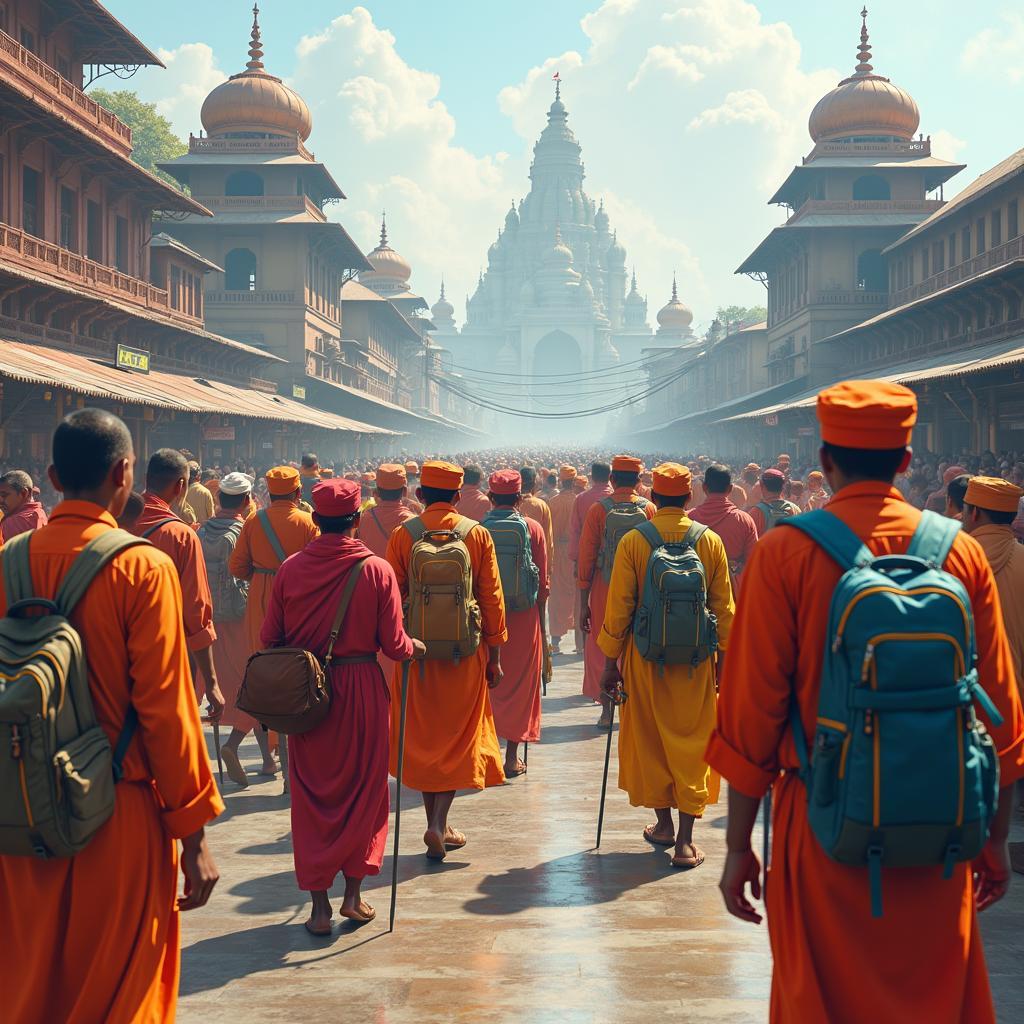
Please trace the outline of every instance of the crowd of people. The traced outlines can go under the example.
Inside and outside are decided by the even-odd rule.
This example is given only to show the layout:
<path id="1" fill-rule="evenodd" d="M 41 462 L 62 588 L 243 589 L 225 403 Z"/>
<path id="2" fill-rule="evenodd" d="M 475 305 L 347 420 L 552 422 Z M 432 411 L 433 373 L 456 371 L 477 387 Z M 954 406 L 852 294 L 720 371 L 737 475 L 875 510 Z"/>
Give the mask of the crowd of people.
<path id="1" fill-rule="evenodd" d="M 995 1020 L 975 915 L 1006 893 L 1010 875 L 1008 835 L 1014 785 L 1024 773 L 1024 720 L 1019 693 L 1024 651 L 1024 467 L 1017 453 L 947 456 L 915 455 L 909 447 L 917 400 L 905 387 L 870 381 L 840 384 L 819 395 L 820 464 L 800 465 L 783 452 L 769 465 L 732 465 L 703 455 L 610 453 L 558 445 L 449 454 L 409 453 L 379 464 L 324 464 L 311 452 L 294 465 L 202 467 L 190 452 L 162 448 L 150 456 L 137 487 L 130 433 L 113 414 L 87 409 L 70 414 L 54 433 L 52 466 L 10 470 L 0 477 L 0 537 L 11 550 L 27 550 L 38 598 L 60 603 L 59 583 L 89 543 L 118 526 L 140 540 L 110 557 L 68 619 L 82 637 L 95 716 L 121 759 L 112 816 L 74 857 L 47 857 L 24 782 L 25 833 L 41 856 L 18 856 L 0 847 L 0 926 L 13 942 L 0 974 L 18 1021 L 170 1019 L 178 986 L 179 913 L 205 904 L 219 877 L 203 830 L 225 807 L 210 769 L 201 720 L 231 729 L 218 752 L 234 788 L 281 773 L 290 804 L 296 882 L 312 901 L 306 928 L 314 937 L 332 934 L 334 880 L 345 879 L 340 917 L 361 925 L 375 919 L 361 882 L 381 869 L 388 829 L 389 776 L 396 777 L 404 672 L 408 673 L 403 784 L 423 794 L 423 855 L 437 861 L 471 842 L 450 820 L 456 792 L 497 787 L 529 772 L 525 746 L 542 739 L 543 697 L 554 659 L 580 658 L 598 730 L 618 729 L 618 784 L 633 806 L 654 812 L 637 839 L 666 849 L 671 867 L 693 871 L 706 860 L 696 829 L 724 779 L 729 783 L 728 853 L 720 886 L 728 913 L 756 924 L 764 895 L 774 958 L 772 1020 Z M 956 716 L 930 743 L 960 758 L 959 808 L 939 851 L 908 862 L 906 837 L 887 847 L 886 828 L 912 827 L 880 778 L 905 716 L 940 710 Z M 969 639 L 916 648 L 889 622 L 839 665 L 844 639 L 828 616 L 841 588 L 872 565 L 896 582 L 879 586 L 925 619 L 947 591 L 962 609 Z M 286 736 L 262 726 L 259 710 L 239 708 L 251 656 L 279 649 L 306 651 L 321 667 L 329 704 L 318 725 Z M 857 861 L 824 848 L 813 815 L 852 779 L 873 771 L 874 798 Z M 822 715 L 823 678 L 856 667 L 856 728 Z M 889 692 L 893 663 L 908 678 L 930 660 L 951 679 L 923 678 L 913 699 Z M 772 793 L 770 871 L 750 846 L 758 807 Z M 943 573 L 918 604 L 906 576 L 923 569 Z M 11 724 L 12 758 L 37 741 Z M 240 744 L 252 733 L 260 755 L 252 764 Z M 177 893 L 178 857 L 186 885 Z"/>

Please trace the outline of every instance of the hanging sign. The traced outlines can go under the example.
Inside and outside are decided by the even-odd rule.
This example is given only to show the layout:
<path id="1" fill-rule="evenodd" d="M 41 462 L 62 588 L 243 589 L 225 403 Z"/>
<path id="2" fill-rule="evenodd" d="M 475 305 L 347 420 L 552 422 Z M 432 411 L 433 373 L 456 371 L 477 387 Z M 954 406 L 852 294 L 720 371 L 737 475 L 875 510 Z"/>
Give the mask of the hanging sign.
<path id="1" fill-rule="evenodd" d="M 150 373 L 150 353 L 145 351 L 118 344 L 116 355 L 116 367 L 146 374 Z"/>

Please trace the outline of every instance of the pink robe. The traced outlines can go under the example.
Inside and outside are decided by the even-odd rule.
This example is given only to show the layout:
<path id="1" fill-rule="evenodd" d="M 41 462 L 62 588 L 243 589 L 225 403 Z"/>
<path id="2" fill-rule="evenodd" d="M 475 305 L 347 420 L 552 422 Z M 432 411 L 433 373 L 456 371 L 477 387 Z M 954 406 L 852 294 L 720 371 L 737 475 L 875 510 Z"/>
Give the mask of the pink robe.
<path id="1" fill-rule="evenodd" d="M 506 609 L 506 623 L 509 639 L 501 652 L 503 679 L 499 686 L 489 692 L 497 737 L 515 742 L 536 742 L 540 738 L 543 653 L 543 638 L 537 606 L 523 611 L 511 612 Z M 537 521 L 527 518 L 533 560 L 539 571 L 539 587 L 538 602 L 546 599 L 550 590 L 547 544 L 543 529 Z"/>
<path id="2" fill-rule="evenodd" d="M 330 890 L 339 871 L 351 879 L 379 873 L 387 837 L 389 805 L 388 762 L 389 758 L 390 698 L 388 686 L 377 663 L 331 667 L 332 701 L 327 719 L 311 731 L 288 738 L 292 836 L 297 883 L 305 891 Z M 359 540 L 324 534 L 287 560 L 277 573 L 261 635 L 263 646 L 299 646 L 323 657 L 343 585 L 354 563 L 372 553 Z M 393 570 L 384 560 L 372 555 L 357 585 L 333 654 L 339 657 L 374 656 L 380 651 L 396 661 L 411 657 L 413 646 L 403 627 L 400 593 Z"/>

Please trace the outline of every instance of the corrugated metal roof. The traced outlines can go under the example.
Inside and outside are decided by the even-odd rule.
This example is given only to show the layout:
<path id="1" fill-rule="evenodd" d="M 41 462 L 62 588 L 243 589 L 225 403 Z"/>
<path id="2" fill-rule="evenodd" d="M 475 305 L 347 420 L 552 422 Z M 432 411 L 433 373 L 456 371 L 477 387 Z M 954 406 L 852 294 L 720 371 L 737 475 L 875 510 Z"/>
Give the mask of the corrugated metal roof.
<path id="1" fill-rule="evenodd" d="M 188 413 L 237 415 L 246 418 L 295 423 L 362 434 L 391 435 L 395 432 L 304 405 L 291 399 L 224 383 L 158 371 L 142 374 L 121 370 L 108 363 L 77 353 L 0 339 L 0 376 L 32 384 L 39 384 L 127 404 L 134 404 Z"/>

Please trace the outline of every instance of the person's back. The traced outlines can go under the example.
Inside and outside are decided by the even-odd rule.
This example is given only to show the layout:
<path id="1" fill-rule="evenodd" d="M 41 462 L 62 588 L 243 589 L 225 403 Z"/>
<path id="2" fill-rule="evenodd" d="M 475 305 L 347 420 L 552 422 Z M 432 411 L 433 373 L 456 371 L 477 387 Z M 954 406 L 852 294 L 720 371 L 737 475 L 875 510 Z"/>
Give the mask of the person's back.
<path id="1" fill-rule="evenodd" d="M 199 480 L 197 468 L 194 472 L 186 494 L 186 501 L 196 514 L 196 522 L 200 526 L 214 516 L 216 509 L 212 492 Z"/>
<path id="2" fill-rule="evenodd" d="M 734 590 L 739 591 L 742 571 L 748 560 L 758 539 L 757 529 L 751 516 L 738 507 L 729 495 L 734 490 L 729 470 L 723 465 L 715 464 L 705 471 L 705 500 L 690 512 L 690 519 L 706 525 L 722 539 L 727 554 Z"/>
<path id="3" fill-rule="evenodd" d="M 611 466 L 605 462 L 594 462 L 591 467 L 590 479 L 577 477 L 581 485 L 590 483 L 582 492 L 575 487 L 576 496 L 570 521 L 569 554 L 570 561 L 577 564 L 579 557 L 579 545 L 584 523 L 591 507 L 605 497 L 612 493 L 612 486 L 610 482 Z"/>
<path id="4" fill-rule="evenodd" d="M 549 627 L 554 653 L 559 653 L 560 638 L 574 629 L 576 585 L 573 564 L 569 555 L 573 509 L 576 499 L 573 487 L 576 471 L 572 466 L 565 465 L 560 468 L 559 477 L 561 488 L 549 501 L 552 522 L 553 556 L 550 568 L 551 592 L 548 608 L 549 616 Z"/>
<path id="5" fill-rule="evenodd" d="M 534 493 L 537 483 L 537 472 L 531 467 L 523 467 L 520 471 L 523 493 L 520 505 L 520 511 L 523 516 L 535 521 L 541 526 L 548 549 L 548 559 L 549 563 L 553 560 L 554 554 L 552 515 L 549 503 Z"/>
<path id="6" fill-rule="evenodd" d="M 476 465 L 470 464 L 464 467 L 464 483 L 456 510 L 462 515 L 480 523 L 490 510 L 490 502 L 481 487 L 482 477 L 482 470 Z"/>
<path id="7" fill-rule="evenodd" d="M 123 780 L 115 786 L 114 814 L 74 858 L 0 857 L 0 930 L 11 939 L 0 965 L 5 1019 L 25 1024 L 172 1019 L 177 993 L 180 923 L 175 902 L 178 883 L 178 839 L 184 840 L 183 870 L 193 889 L 182 910 L 204 904 L 218 877 L 203 836 L 203 825 L 224 810 L 210 770 L 190 677 L 181 620 L 180 589 L 171 559 L 151 545 L 137 545 L 118 554 L 99 573 L 70 616 L 87 651 L 88 677 L 96 718 L 113 746 L 133 708 L 139 722 L 123 759 Z M 69 415 L 54 435 L 54 471 L 66 499 L 56 507 L 50 523 L 36 531 L 30 542 L 32 577 L 37 596 L 52 598 L 76 556 L 93 538 L 113 528 L 133 484 L 131 438 L 123 424 L 109 413 L 88 409 Z M 0 613 L 6 613 L 6 597 L 0 592 Z M 145 936 L 145 941 L 126 941 L 126 936 Z"/>
<path id="8" fill-rule="evenodd" d="M 971 864 L 950 862 L 947 879 L 941 866 L 882 870 L 883 918 L 873 919 L 868 868 L 833 861 L 809 829 L 806 794 L 789 723 L 790 707 L 798 710 L 805 736 L 815 738 L 831 601 L 844 568 L 799 529 L 782 526 L 761 538 L 749 563 L 721 684 L 718 725 L 708 748 L 708 759 L 730 784 L 730 849 L 721 886 L 728 910 L 745 921 L 761 920 L 744 893 L 761 868 L 748 840 L 760 796 L 772 786 L 774 828 L 767 902 L 774 959 L 771 1020 L 990 1021 L 994 1020 L 976 919 Z M 908 444 L 917 406 L 912 392 L 893 384 L 858 381 L 835 386 L 819 395 L 823 466 L 835 493 L 828 509 L 876 555 L 904 554 L 922 517 L 891 484 L 909 458 Z M 999 727 L 976 705 L 1000 753 L 1002 797 L 989 843 L 975 864 L 979 908 L 1002 896 L 1008 876 L 1005 843 L 1014 781 L 1024 773 L 1024 722 L 991 572 L 977 543 L 960 532 L 945 562 L 945 570 L 961 580 L 971 601 L 977 645 L 978 682 L 1003 716 Z M 870 726 L 882 742 L 897 743 L 901 719 L 882 709 Z M 882 778 L 875 783 L 883 799 L 888 791 Z"/>
<path id="9" fill-rule="evenodd" d="M 786 481 L 784 473 L 778 467 L 764 471 L 760 480 L 762 499 L 750 509 L 749 513 L 753 521 L 759 537 L 771 530 L 781 521 L 799 514 L 801 510 L 796 504 L 785 499 L 782 494 Z"/>

